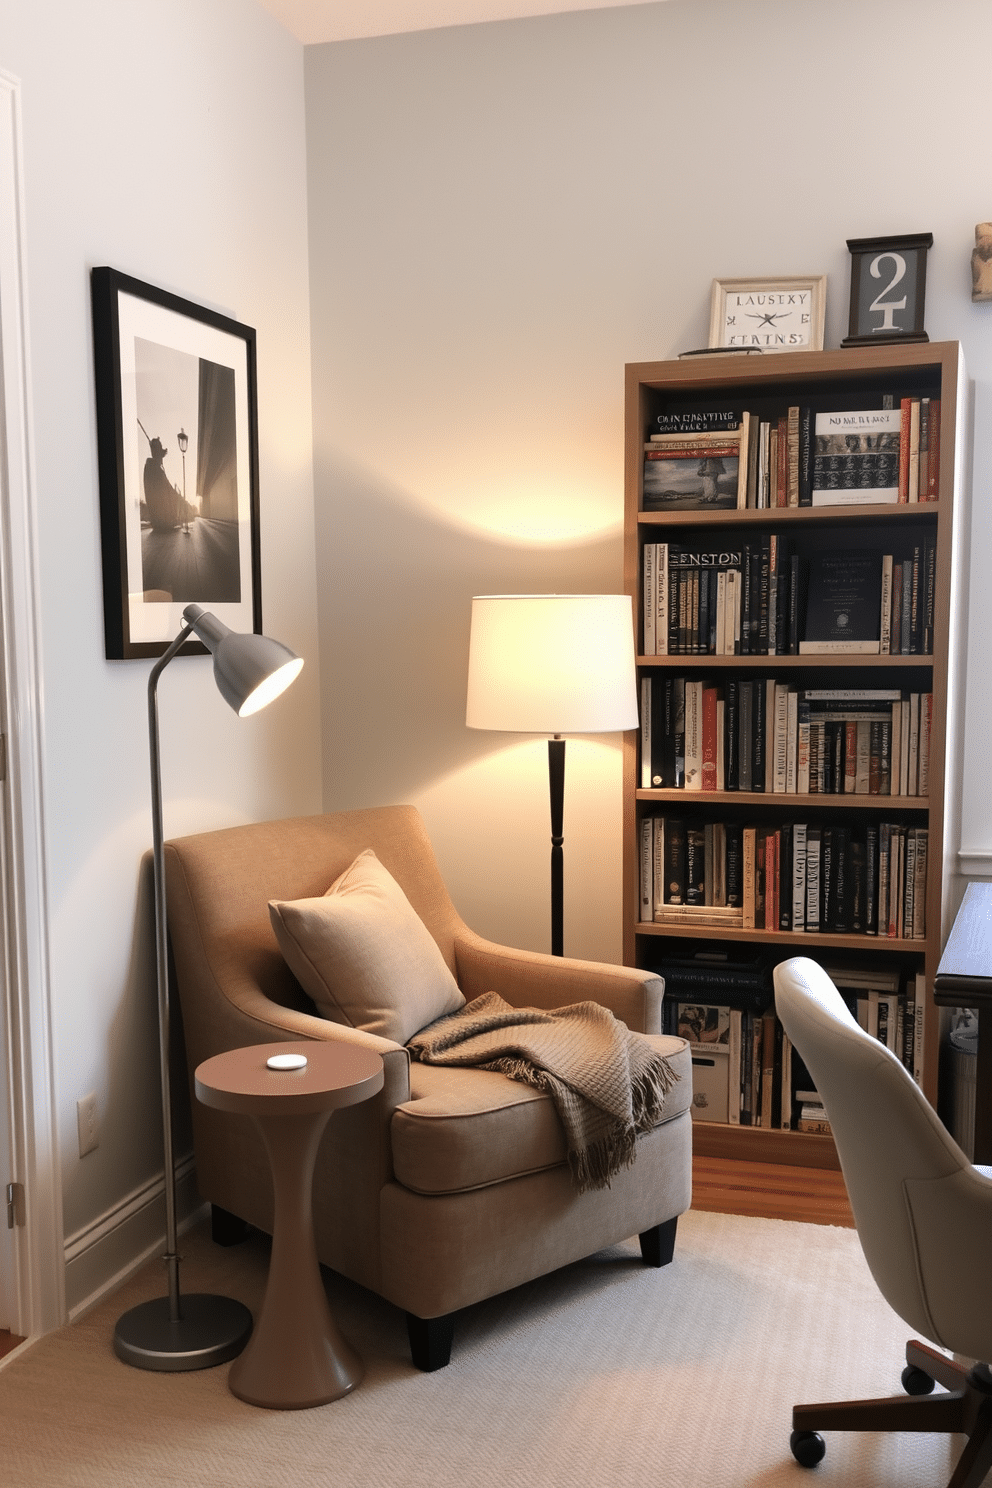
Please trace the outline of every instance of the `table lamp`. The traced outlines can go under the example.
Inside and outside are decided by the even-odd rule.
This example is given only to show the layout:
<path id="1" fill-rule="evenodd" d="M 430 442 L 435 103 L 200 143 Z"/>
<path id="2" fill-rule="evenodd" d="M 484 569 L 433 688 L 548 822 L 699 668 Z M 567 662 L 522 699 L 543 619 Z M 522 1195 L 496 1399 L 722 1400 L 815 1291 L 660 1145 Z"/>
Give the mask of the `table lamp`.
<path id="1" fill-rule="evenodd" d="M 192 633 L 196 635 L 213 655 L 214 679 L 223 698 L 243 718 L 265 707 L 292 683 L 304 662 L 280 643 L 262 635 L 236 633 L 198 605 L 190 604 L 183 610 L 183 628 L 153 668 L 148 680 L 148 711 L 151 778 L 156 965 L 165 1178 L 166 1230 L 169 1295 L 140 1304 L 119 1317 L 113 1343 L 118 1357 L 136 1367 L 160 1371 L 186 1371 L 217 1365 L 239 1354 L 252 1330 L 252 1316 L 244 1305 L 232 1299 L 208 1294 L 180 1295 L 169 1060 L 170 1030 L 166 905 L 157 694 L 158 677 Z"/>
<path id="2" fill-rule="evenodd" d="M 613 732 L 637 727 L 638 717 L 631 598 L 624 595 L 506 595 L 473 597 L 470 643 L 466 721 L 468 728 L 549 734 L 548 748 L 551 815 L 551 954 L 563 955 L 563 815 L 565 734 Z"/>

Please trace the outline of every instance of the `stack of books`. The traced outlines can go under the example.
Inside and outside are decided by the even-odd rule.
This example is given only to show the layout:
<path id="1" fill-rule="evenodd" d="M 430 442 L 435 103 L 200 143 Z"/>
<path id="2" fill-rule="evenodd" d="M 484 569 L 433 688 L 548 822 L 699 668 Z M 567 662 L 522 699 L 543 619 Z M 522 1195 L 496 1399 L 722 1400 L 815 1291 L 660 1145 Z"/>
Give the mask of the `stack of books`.
<path id="1" fill-rule="evenodd" d="M 640 788 L 787 794 L 882 795 L 924 797 L 928 796 L 933 695 L 888 688 L 795 688 L 775 678 L 729 678 L 720 685 L 711 679 L 645 674 L 640 681 Z"/>
<path id="2" fill-rule="evenodd" d="M 676 816 L 644 816 L 640 828 L 640 922 L 731 932 L 751 930 L 876 936 L 904 940 L 923 940 L 926 935 L 926 887 L 929 829 L 888 822 L 851 826 L 801 821 L 755 825 L 735 821 L 699 822 Z"/>
<path id="3" fill-rule="evenodd" d="M 752 962 L 734 960 L 739 948 L 732 955 L 711 950 L 695 956 L 659 958 L 651 967 L 665 978 L 664 1031 L 687 1039 L 691 1048 L 694 1094 L 692 1113 L 694 1120 L 830 1134 L 829 1119 L 809 1071 L 782 1028 L 773 1008 L 770 978 L 771 962 L 758 957 Z M 896 1055 L 918 1083 L 922 1083 L 925 977 L 895 969 L 827 964 L 825 968 L 862 1027 Z"/>
<path id="4" fill-rule="evenodd" d="M 824 505 L 889 504 L 937 501 L 939 486 L 939 398 L 885 396 L 877 408 L 816 410 L 810 406 L 790 405 L 768 418 L 741 408 L 661 412 L 653 419 L 644 448 L 643 510 L 656 511 L 783 508 Z"/>
<path id="5" fill-rule="evenodd" d="M 774 532 L 743 541 L 732 539 L 720 546 L 689 546 L 672 542 L 645 541 L 642 548 L 643 655 L 673 655 L 920 654 L 932 653 L 937 548 L 931 535 L 922 535 L 899 553 L 870 548 L 801 554 L 795 540 Z"/>

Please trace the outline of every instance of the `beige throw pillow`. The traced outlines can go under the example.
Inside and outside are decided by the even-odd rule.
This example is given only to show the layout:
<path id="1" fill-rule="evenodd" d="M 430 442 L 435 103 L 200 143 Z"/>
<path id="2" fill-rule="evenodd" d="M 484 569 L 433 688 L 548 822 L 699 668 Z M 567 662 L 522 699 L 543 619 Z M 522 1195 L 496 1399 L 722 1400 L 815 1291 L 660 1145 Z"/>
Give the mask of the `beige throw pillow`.
<path id="1" fill-rule="evenodd" d="M 394 879 L 370 849 L 361 853 L 321 898 L 269 902 L 271 922 L 286 962 L 323 1017 L 403 1043 L 439 1017 L 458 1010 L 465 1001 L 436 943 Z"/>

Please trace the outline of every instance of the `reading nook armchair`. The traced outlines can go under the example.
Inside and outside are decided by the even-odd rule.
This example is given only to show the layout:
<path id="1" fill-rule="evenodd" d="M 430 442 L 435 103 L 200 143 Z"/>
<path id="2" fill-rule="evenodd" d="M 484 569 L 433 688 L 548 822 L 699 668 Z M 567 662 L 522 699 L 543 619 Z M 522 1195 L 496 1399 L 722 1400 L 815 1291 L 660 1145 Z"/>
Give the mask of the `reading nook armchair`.
<path id="1" fill-rule="evenodd" d="M 282 1039 L 338 1040 L 375 1049 L 384 1059 L 385 1085 L 378 1097 L 335 1114 L 322 1141 L 314 1183 L 314 1225 L 320 1261 L 406 1311 L 414 1363 L 428 1370 L 448 1363 L 455 1312 L 637 1234 L 645 1261 L 659 1266 L 671 1259 L 677 1218 L 689 1206 L 691 1183 L 691 1066 L 684 1041 L 659 1035 L 663 982 L 651 973 L 509 949 L 487 942 L 465 927 L 446 892 L 421 818 L 413 807 L 397 806 L 247 825 L 178 839 L 166 844 L 169 928 L 190 1069 L 223 1050 Z M 582 1001 L 598 1001 L 667 1056 L 677 1079 L 666 1098 L 660 1123 L 637 1138 L 634 1164 L 613 1176 L 609 1187 L 577 1191 L 569 1171 L 562 1126 L 547 1095 L 493 1071 L 415 1063 L 402 1043 L 320 1016 L 287 965 L 270 921 L 269 903 L 316 899 L 368 848 L 396 880 L 437 946 L 466 1001 L 493 990 L 512 1005 L 551 1009 Z M 218 1210 L 272 1232 L 272 1188 L 266 1156 L 252 1121 L 193 1104 L 193 1130 L 200 1193 Z"/>

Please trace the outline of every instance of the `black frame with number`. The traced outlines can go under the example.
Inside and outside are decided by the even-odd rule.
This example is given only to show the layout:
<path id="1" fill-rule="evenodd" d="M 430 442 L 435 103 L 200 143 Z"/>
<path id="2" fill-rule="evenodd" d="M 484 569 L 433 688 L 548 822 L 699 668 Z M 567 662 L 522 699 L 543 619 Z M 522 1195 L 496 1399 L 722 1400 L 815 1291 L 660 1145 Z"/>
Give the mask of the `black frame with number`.
<path id="1" fill-rule="evenodd" d="M 184 605 L 198 602 L 235 630 L 261 632 L 256 353 L 254 328 L 106 266 L 91 272 L 106 655 L 109 660 L 161 656 L 181 628 Z M 206 648 L 192 640 L 178 654 L 204 654 Z"/>
<path id="2" fill-rule="evenodd" d="M 851 256 L 851 293 L 849 335 L 840 342 L 842 347 L 929 341 L 924 325 L 925 290 L 927 251 L 934 241 L 931 232 L 907 235 L 846 240 Z M 896 299 L 887 298 L 895 293 Z"/>

